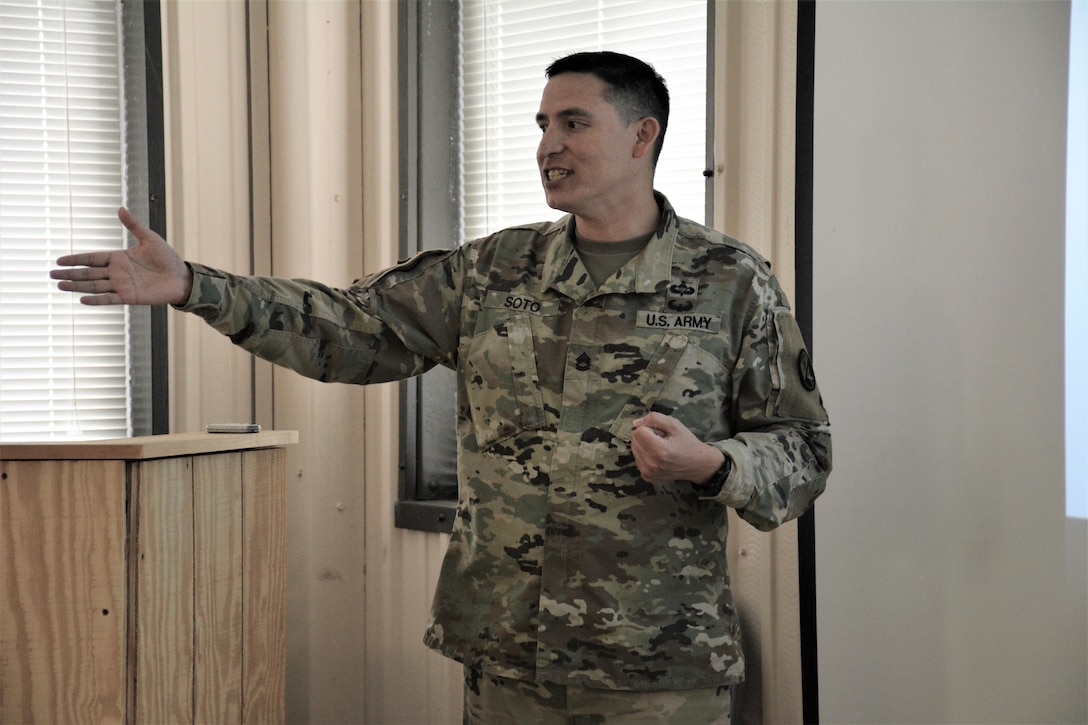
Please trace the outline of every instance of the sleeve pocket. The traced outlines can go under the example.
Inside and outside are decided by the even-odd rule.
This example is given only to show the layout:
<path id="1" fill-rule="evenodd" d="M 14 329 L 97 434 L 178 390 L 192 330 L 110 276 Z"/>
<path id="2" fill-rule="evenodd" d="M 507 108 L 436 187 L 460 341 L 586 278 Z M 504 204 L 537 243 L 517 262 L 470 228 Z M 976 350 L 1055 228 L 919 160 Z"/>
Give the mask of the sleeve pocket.
<path id="1" fill-rule="evenodd" d="M 770 332 L 770 342 L 772 394 L 768 403 L 768 414 L 773 417 L 825 422 L 826 417 L 811 360 L 795 318 L 788 307 L 780 307 L 773 310 L 773 328 Z"/>

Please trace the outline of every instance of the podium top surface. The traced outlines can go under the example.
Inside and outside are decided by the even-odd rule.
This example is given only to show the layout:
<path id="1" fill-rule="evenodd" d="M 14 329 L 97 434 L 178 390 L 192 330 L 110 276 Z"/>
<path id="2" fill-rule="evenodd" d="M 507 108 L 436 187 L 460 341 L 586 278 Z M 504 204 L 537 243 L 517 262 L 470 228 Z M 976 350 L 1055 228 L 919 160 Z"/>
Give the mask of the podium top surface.
<path id="1" fill-rule="evenodd" d="M 278 447 L 298 443 L 298 431 L 263 431 L 256 433 L 183 433 L 91 441 L 0 444 L 0 460 L 60 460 L 83 459 L 106 460 L 139 460 Z"/>

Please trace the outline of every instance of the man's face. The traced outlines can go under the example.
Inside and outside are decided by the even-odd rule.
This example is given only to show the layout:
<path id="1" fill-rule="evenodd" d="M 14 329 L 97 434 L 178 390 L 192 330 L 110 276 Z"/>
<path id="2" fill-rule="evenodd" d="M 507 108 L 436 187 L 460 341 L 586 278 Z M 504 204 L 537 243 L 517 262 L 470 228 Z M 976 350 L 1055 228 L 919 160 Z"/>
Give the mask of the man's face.
<path id="1" fill-rule="evenodd" d="M 551 78 L 544 89 L 537 120 L 543 134 L 536 154 L 547 202 L 551 207 L 600 222 L 615 214 L 622 214 L 634 191 L 646 182 L 638 174 L 645 162 L 637 153 L 639 123 L 624 124 L 614 106 L 604 98 L 605 82 L 588 73 L 564 73 Z"/>

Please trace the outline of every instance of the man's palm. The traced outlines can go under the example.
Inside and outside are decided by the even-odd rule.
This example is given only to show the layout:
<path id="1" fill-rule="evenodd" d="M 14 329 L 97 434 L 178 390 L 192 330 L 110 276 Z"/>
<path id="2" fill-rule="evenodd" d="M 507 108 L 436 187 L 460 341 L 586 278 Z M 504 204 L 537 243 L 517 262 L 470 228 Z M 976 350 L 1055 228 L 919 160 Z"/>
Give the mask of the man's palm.
<path id="1" fill-rule="evenodd" d="M 52 270 L 51 277 L 62 280 L 58 285 L 61 290 L 84 293 L 81 302 L 90 305 L 134 304 L 141 305 L 183 304 L 188 299 L 192 283 L 190 270 L 162 237 L 150 229 L 123 207 L 119 212 L 120 221 L 132 232 L 138 243 L 136 247 L 118 251 L 83 253 L 61 257 L 56 263 L 63 269 Z"/>

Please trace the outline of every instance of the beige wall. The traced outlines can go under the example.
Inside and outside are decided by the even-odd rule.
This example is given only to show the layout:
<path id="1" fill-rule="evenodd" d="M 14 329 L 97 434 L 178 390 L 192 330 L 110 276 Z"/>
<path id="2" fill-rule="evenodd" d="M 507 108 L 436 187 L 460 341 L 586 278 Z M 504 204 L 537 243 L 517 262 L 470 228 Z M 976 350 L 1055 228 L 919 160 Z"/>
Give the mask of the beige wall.
<path id="1" fill-rule="evenodd" d="M 1088 723 L 1087 524 L 1064 517 L 1062 396 L 1065 113 L 1069 4 L 1060 2 L 892 2 L 888 3 L 818 3 L 816 17 L 814 261 L 814 358 L 835 430 L 835 472 L 816 513 L 820 704 L 823 721 L 842 723 L 923 722 Z"/>
<path id="2" fill-rule="evenodd" d="M 752 245 L 771 262 L 784 291 L 792 300 L 794 284 L 796 87 L 797 3 L 783 2 L 717 2 L 715 15 L 714 174 L 714 226 Z M 746 658 L 746 681 L 742 697 L 744 722 L 792 723 L 802 721 L 802 699 L 797 522 L 791 522 L 768 534 L 759 531 L 731 513 L 728 552 L 735 602 L 741 617 Z"/>
<path id="3" fill-rule="evenodd" d="M 396 497 L 398 439 L 396 385 L 367 387 L 366 449 L 369 462 L 366 481 L 366 564 L 368 580 L 366 601 L 367 661 L 366 723 L 461 722 L 461 667 L 424 647 L 421 641 L 441 560 L 448 536 L 394 528 L 393 507 Z M 367 216 L 364 227 L 367 240 L 397 240 L 398 234 L 394 215 L 398 205 L 398 178 L 399 148 L 397 140 L 396 7 L 389 3 L 363 2 L 362 12 L 364 35 L 364 115 L 365 203 Z M 395 262 L 395 244 L 386 242 L 367 247 L 366 266 L 372 270 Z"/>
<path id="4" fill-rule="evenodd" d="M 244 5 L 240 3 L 163 3 L 165 102 L 169 237 L 181 255 L 230 270 L 250 271 L 249 208 L 247 64 Z M 249 355 L 222 343 L 221 337 L 194 317 L 170 315 L 170 419 L 174 430 L 201 430 L 206 423 L 248 419 L 252 397 Z"/>
<path id="5" fill-rule="evenodd" d="M 164 45 L 167 94 L 170 240 L 185 257 L 236 271 L 314 278 L 337 286 L 394 262 L 397 245 L 396 7 L 375 0 L 204 2 L 164 1 Z M 394 529 L 392 513 L 398 474 L 397 387 L 390 385 L 361 388 L 323 385 L 252 360 L 194 318 L 172 315 L 172 422 L 174 430 L 199 430 L 206 422 L 255 420 L 268 427 L 299 430 L 301 442 L 289 451 L 288 570 L 288 715 L 291 722 L 451 723 L 460 721 L 460 667 L 426 650 L 420 641 L 447 536 Z M 723 142 L 717 161 L 719 226 L 757 246 L 773 259 L 786 285 L 792 284 L 791 248 L 780 243 L 792 236 L 792 42 L 796 10 L 794 3 L 719 4 L 720 69 L 746 68 L 721 74 L 719 97 L 732 93 L 750 112 L 715 131 Z M 746 611 L 753 679 L 765 695 L 747 695 L 750 714 L 779 722 L 799 721 L 800 696 L 796 628 L 795 536 L 791 527 L 771 537 L 752 531 L 738 522 L 730 547 L 741 605 Z"/>
<path id="6" fill-rule="evenodd" d="M 255 2 L 166 2 L 163 6 L 169 152 L 169 238 L 185 257 L 236 271 L 312 278 L 346 286 L 356 277 L 394 262 L 397 245 L 396 6 L 380 2 Z M 397 530 L 391 524 L 398 472 L 395 386 L 356 387 L 323 385 L 252 360 L 194 318 L 174 314 L 172 324 L 172 425 L 175 430 L 197 430 L 210 421 L 255 420 L 268 427 L 299 430 L 301 442 L 289 451 L 288 568 L 288 717 L 291 722 L 460 722 L 460 669 L 422 646 L 422 632 L 446 536 Z"/>

